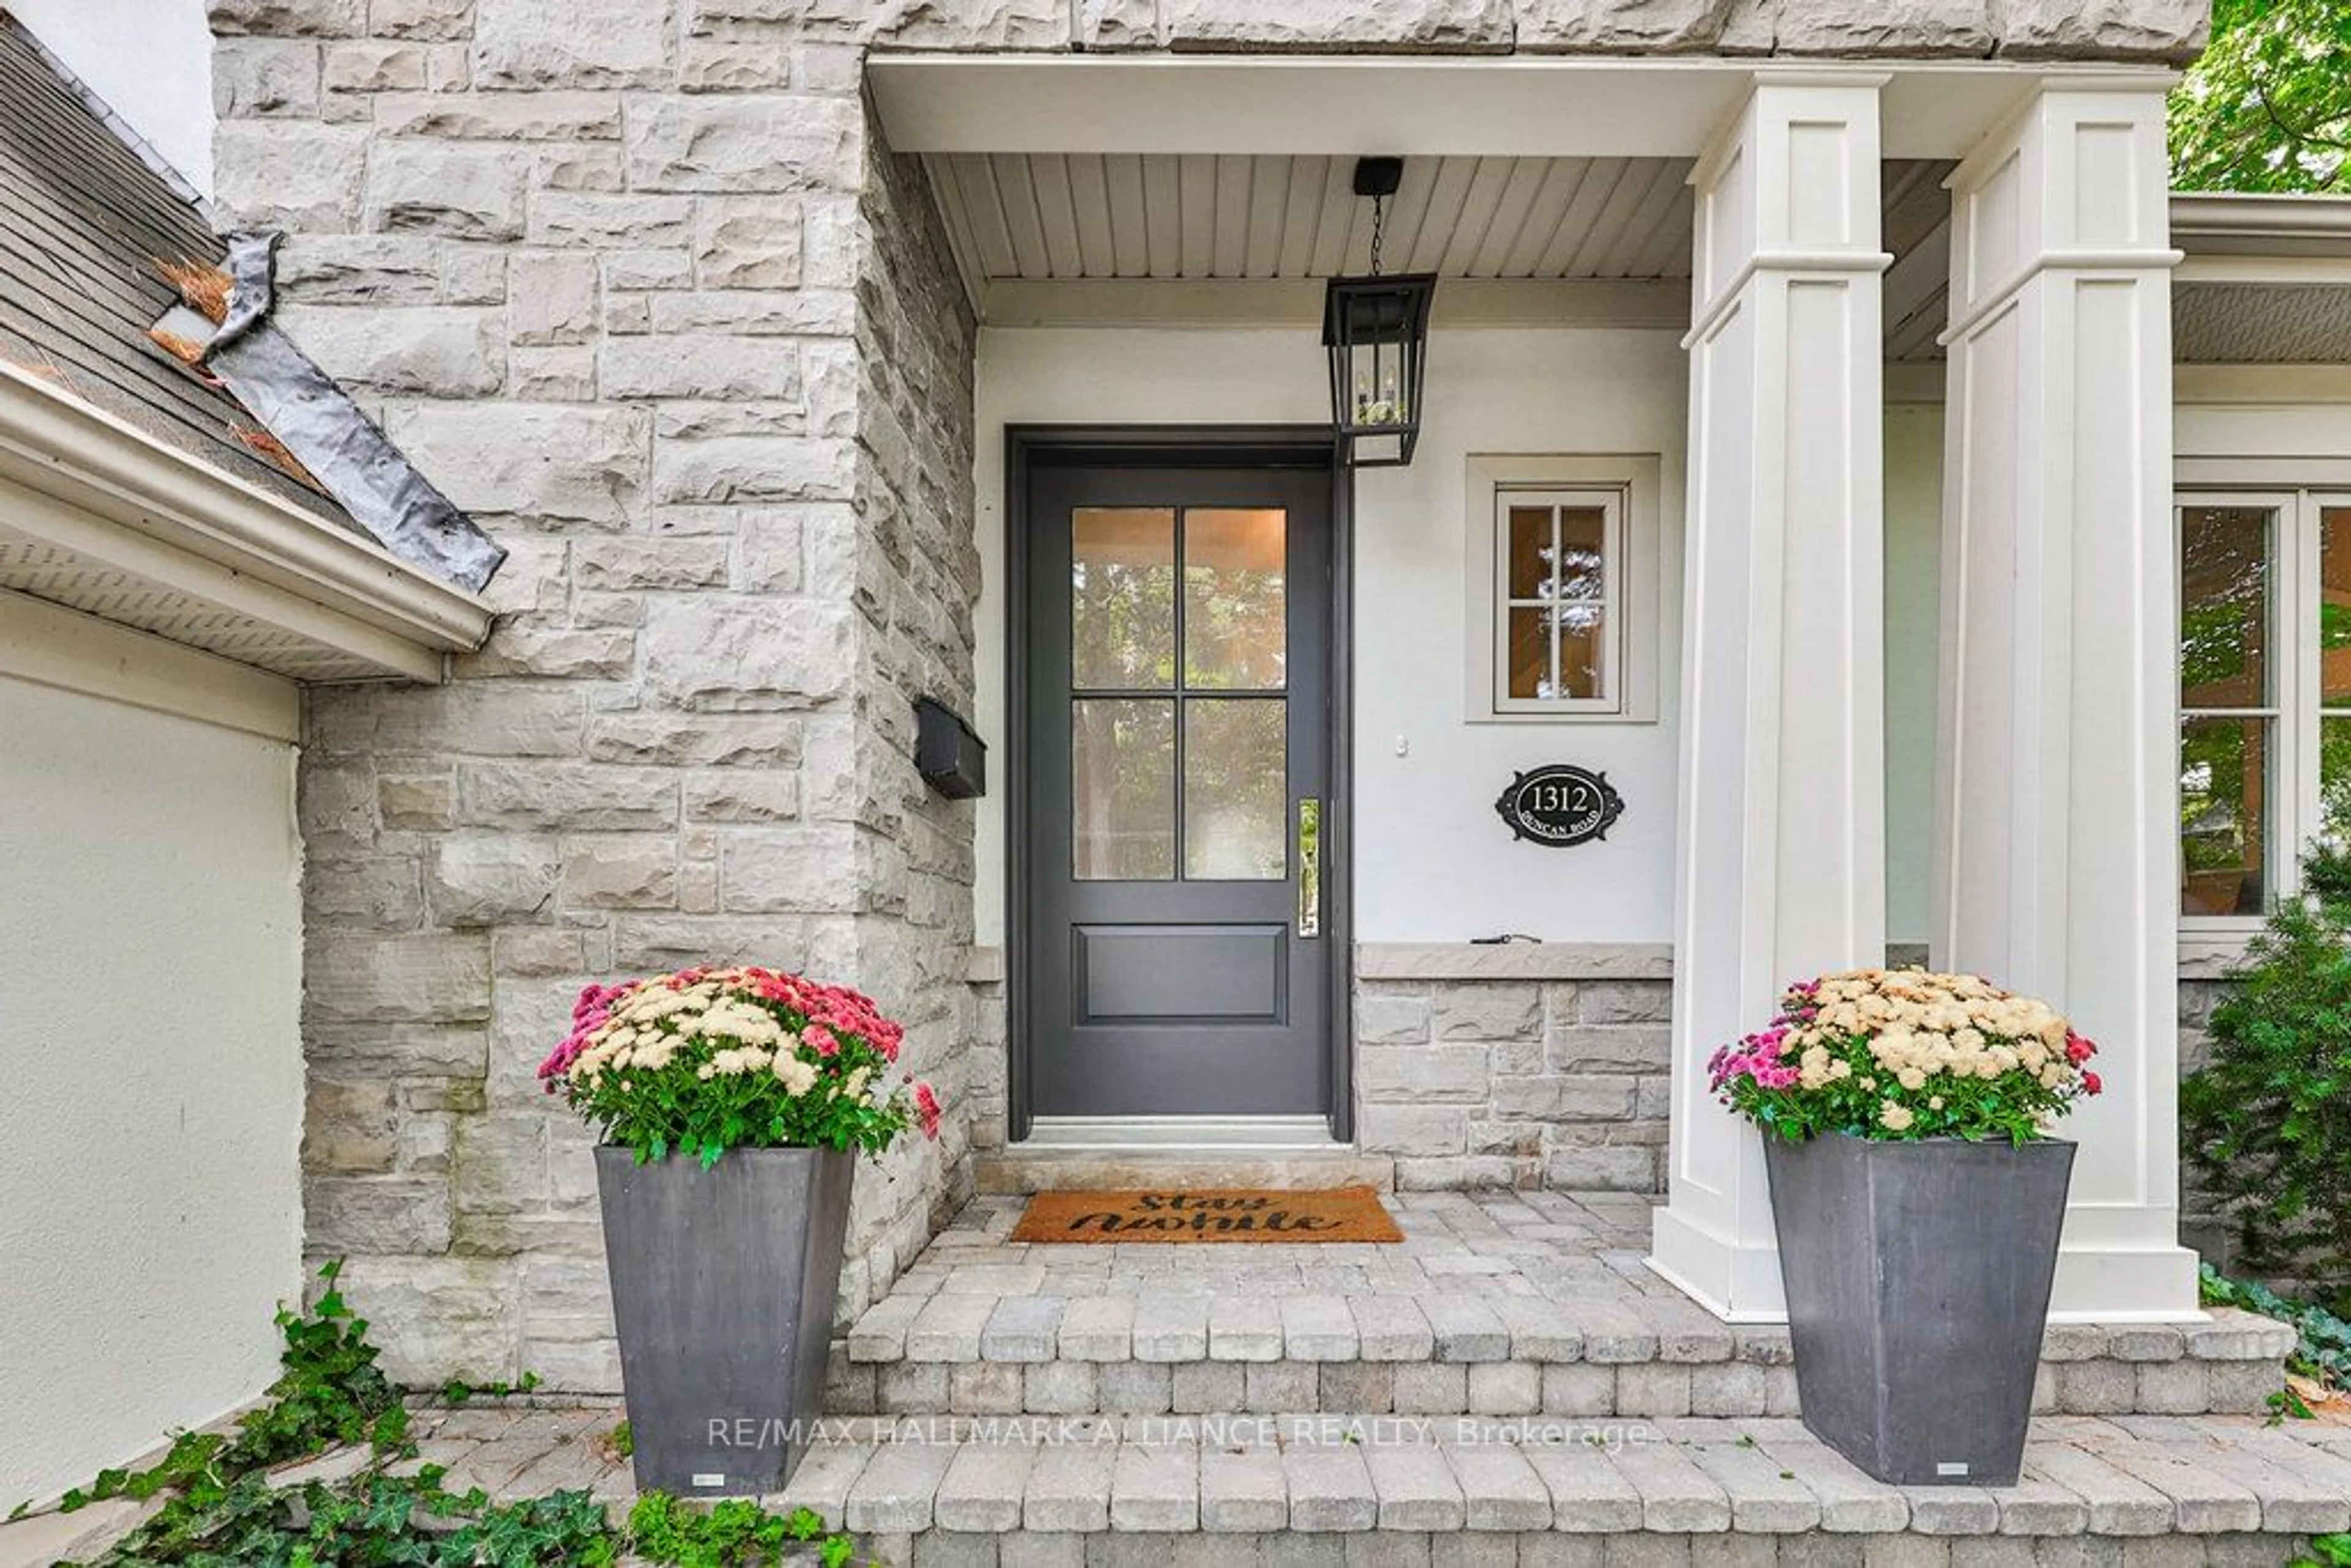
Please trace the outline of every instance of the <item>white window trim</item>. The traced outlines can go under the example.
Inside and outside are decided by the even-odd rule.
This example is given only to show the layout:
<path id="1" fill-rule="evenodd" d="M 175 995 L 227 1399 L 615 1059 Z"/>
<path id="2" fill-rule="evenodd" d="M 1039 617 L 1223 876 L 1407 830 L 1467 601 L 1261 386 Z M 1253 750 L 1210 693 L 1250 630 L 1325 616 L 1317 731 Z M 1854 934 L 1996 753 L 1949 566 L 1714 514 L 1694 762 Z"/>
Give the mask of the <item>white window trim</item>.
<path id="1" fill-rule="evenodd" d="M 1472 455 L 1468 458 L 1463 517 L 1467 549 L 1465 720 L 1472 724 L 1654 723 L 1657 719 L 1660 554 L 1659 499 L 1663 461 L 1656 455 Z M 1502 673 L 1503 588 L 1500 536 L 1506 505 L 1521 498 L 1552 504 L 1599 502 L 1609 507 L 1620 562 L 1607 579 L 1606 611 L 1610 631 L 1603 654 L 1610 688 L 1603 699 L 1509 699 Z"/>
<path id="2" fill-rule="evenodd" d="M 2301 852 L 2321 825 L 2322 801 L 2318 768 L 2323 671 L 2317 653 L 2320 624 L 2318 592 L 2321 514 L 2326 509 L 2351 507 L 2351 490 L 2325 485 L 2285 488 L 2198 483 L 2183 478 L 2173 497 L 2173 551 L 2179 559 L 2180 511 L 2189 507 L 2233 506 L 2270 509 L 2278 518 L 2279 538 L 2274 541 L 2272 594 L 2283 647 L 2281 671 L 2273 688 L 2272 819 L 2265 826 L 2265 878 L 2271 903 L 2299 894 Z M 2179 918 L 2183 942 L 2215 950 L 2239 947 L 2266 925 L 2265 915 L 2192 915 L 2183 911 Z M 2175 835 L 2175 883 L 2185 878 Z"/>

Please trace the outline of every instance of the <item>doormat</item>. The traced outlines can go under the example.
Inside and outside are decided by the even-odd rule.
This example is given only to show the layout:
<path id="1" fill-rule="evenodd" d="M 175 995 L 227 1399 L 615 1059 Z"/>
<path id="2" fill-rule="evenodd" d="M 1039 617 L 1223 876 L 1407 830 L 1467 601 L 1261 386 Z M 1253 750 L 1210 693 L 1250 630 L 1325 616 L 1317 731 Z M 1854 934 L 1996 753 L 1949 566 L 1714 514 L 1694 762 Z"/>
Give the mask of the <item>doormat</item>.
<path id="1" fill-rule="evenodd" d="M 1327 1189 L 1163 1189 L 1112 1191 L 1044 1191 L 1034 1196 L 1009 1240 L 1029 1243 L 1203 1242 L 1249 1243 L 1396 1243 L 1405 1239 L 1372 1186 L 1363 1186 Z"/>

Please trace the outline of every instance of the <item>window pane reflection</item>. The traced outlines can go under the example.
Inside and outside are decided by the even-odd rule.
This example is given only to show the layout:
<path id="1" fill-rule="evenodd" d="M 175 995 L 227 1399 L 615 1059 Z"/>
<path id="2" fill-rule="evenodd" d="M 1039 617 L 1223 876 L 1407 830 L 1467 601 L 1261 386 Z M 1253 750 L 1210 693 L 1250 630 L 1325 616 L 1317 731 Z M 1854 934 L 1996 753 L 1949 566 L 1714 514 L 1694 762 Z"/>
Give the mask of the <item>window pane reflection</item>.
<path id="1" fill-rule="evenodd" d="M 2189 507 L 2182 509 L 2181 705 L 2192 708 L 2264 706 L 2269 704 L 2273 530 L 2273 514 L 2266 508 L 2238 507 Z"/>
<path id="2" fill-rule="evenodd" d="M 2182 722 L 2180 736 L 2180 783 L 2181 913 L 2191 917 L 2263 914 L 2267 892 L 2264 876 L 2270 809 L 2270 725 L 2266 718 L 2196 718 Z"/>
<path id="3" fill-rule="evenodd" d="M 1072 873 L 1078 880 L 1168 880 L 1175 875 L 1175 703 L 1172 699 L 1078 699 L 1072 701 Z"/>
<path id="4" fill-rule="evenodd" d="M 1286 700 L 1201 698 L 1186 703 L 1184 771 L 1185 877 L 1196 880 L 1283 880 L 1288 876 Z"/>
<path id="5" fill-rule="evenodd" d="M 1286 513 L 1279 508 L 1233 509 L 1192 508 L 1185 512 L 1183 532 L 1186 685 L 1196 689 L 1280 690 L 1286 678 Z"/>
<path id="6" fill-rule="evenodd" d="M 1077 508 L 1072 511 L 1072 684 L 1080 689 L 1167 689 L 1174 685 L 1175 623 L 1175 511 L 1171 508 Z"/>

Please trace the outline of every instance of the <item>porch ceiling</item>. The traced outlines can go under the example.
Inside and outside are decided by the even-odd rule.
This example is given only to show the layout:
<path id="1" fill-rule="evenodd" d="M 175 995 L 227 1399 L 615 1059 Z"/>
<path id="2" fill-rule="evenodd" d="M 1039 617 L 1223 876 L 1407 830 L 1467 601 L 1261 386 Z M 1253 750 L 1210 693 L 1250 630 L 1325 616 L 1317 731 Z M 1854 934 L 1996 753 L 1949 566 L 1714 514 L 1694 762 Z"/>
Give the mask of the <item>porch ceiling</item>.
<path id="1" fill-rule="evenodd" d="M 1098 316 L 1175 310 L 1250 322 L 1311 320 L 1321 306 L 1313 280 L 1369 268 L 1372 206 L 1351 192 L 1353 157 L 1314 154 L 1196 154 L 943 152 L 924 155 L 968 288 L 985 320 L 1058 319 L 1057 309 Z M 1605 320 L 1659 326 L 1686 325 L 1692 247 L 1691 160 L 1677 157 L 1437 155 L 1406 158 L 1402 187 L 1389 204 L 1383 263 L 1389 271 L 1426 271 L 1497 287 L 1440 293 L 1439 304 L 1487 320 Z M 1898 256 L 1919 246 L 1948 213 L 1941 160 L 1896 160 L 1885 165 L 1886 239 Z"/>

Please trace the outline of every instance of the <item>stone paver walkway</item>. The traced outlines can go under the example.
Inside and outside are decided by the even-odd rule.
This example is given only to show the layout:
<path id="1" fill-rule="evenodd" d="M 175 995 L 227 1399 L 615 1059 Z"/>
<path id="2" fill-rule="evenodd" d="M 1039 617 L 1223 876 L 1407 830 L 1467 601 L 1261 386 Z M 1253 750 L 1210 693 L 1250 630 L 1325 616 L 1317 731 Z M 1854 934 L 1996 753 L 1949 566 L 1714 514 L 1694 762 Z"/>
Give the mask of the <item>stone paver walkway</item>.
<path id="1" fill-rule="evenodd" d="M 1386 1194 L 1405 1239 L 1398 1244 L 1025 1244 L 1009 1241 L 1023 1199 L 977 1198 L 850 1331 L 833 1368 L 830 1406 L 837 1412 L 894 1414 L 1176 1414 L 1214 1411 L 1736 1417 L 1794 1415 L 1796 1389 L 1785 1329 L 1727 1326 L 1645 1266 L 1651 1202 L 1636 1195 L 1537 1192 Z M 2054 1325 L 2045 1337 L 2036 1409 L 2081 1415 L 2257 1412 L 2278 1387 L 2292 1333 L 2252 1314 L 2224 1311 L 2184 1324 Z"/>

